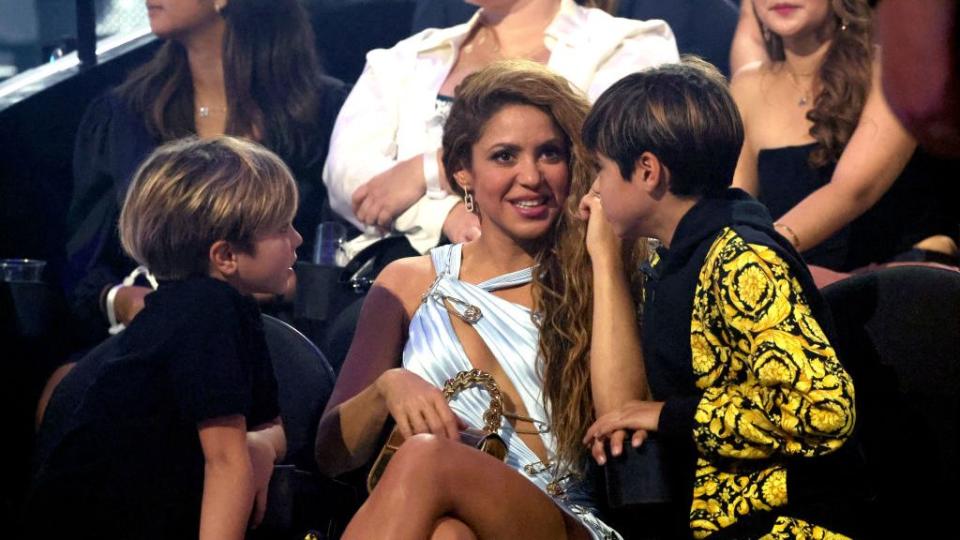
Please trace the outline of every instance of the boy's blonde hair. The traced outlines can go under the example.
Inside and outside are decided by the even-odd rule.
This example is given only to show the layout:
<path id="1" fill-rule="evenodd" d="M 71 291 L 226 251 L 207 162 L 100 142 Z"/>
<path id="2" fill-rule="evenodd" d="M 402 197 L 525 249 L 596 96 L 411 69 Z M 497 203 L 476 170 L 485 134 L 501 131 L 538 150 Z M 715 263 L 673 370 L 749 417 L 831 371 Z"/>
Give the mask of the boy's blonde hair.
<path id="1" fill-rule="evenodd" d="M 119 221 L 120 238 L 124 249 L 137 262 L 146 266 L 160 279 L 181 279 L 195 275 L 209 275 L 209 248 L 217 240 L 226 240 L 242 252 L 253 253 L 255 234 L 280 227 L 291 222 L 298 206 L 298 196 L 296 184 L 288 168 L 279 157 L 256 143 L 232 137 L 224 136 L 211 139 L 188 138 L 166 144 L 156 149 L 139 168 L 128 190 Z"/>

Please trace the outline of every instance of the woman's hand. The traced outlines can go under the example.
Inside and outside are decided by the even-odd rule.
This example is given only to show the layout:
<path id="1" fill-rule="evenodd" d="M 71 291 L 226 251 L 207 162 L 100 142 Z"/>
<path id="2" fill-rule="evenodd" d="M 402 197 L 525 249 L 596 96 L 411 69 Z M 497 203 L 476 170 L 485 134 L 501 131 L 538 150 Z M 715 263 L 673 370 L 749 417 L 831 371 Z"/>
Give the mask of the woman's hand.
<path id="1" fill-rule="evenodd" d="M 587 228 L 586 243 L 587 250 L 594 264 L 603 261 L 617 260 L 620 256 L 621 250 L 621 241 L 615 233 L 603 213 L 602 202 L 600 198 L 598 182 L 596 180 L 587 194 L 583 196 L 579 204 L 580 218 L 588 222 Z"/>
<path id="2" fill-rule="evenodd" d="M 618 456 L 622 451 L 622 447 L 627 431 L 633 431 L 631 438 L 631 445 L 635 448 L 639 447 L 647 436 L 647 432 L 657 430 L 660 414 L 665 402 L 641 401 L 630 401 L 623 405 L 620 409 L 612 411 L 598 418 L 587 431 L 582 442 L 591 449 L 591 453 L 599 465 L 603 465 L 606 460 L 604 442 L 610 440 L 611 455 Z"/>
<path id="3" fill-rule="evenodd" d="M 117 321 L 123 324 L 128 325 L 145 306 L 145 296 L 154 291 L 151 288 L 142 286 L 122 286 L 117 291 L 114 301 L 114 311 Z"/>
<path id="4" fill-rule="evenodd" d="M 375 176 L 355 190 L 352 196 L 353 211 L 359 220 L 365 224 L 390 229 L 395 219 L 425 195 L 426 189 L 422 166 L 422 155 L 417 155 L 412 158 L 399 162 L 388 170 Z"/>
<path id="5" fill-rule="evenodd" d="M 416 434 L 427 433 L 458 440 L 460 421 L 450 408 L 441 391 L 414 373 L 402 368 L 394 368 L 383 373 L 376 381 L 377 388 L 397 426 L 406 439 Z"/>
<path id="6" fill-rule="evenodd" d="M 476 214 L 467 211 L 463 203 L 458 203 L 449 213 L 443 225 L 442 229 L 445 236 L 453 243 L 465 243 L 478 239 L 481 234 L 479 219 Z"/>

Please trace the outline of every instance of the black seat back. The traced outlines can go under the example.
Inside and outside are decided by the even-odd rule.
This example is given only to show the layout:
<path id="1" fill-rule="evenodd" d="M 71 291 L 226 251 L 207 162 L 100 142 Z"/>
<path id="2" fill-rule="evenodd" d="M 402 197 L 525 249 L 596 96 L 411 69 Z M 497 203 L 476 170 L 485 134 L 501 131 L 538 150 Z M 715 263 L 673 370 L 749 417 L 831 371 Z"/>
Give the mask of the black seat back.
<path id="1" fill-rule="evenodd" d="M 300 469 L 311 471 L 316 469 L 313 450 L 319 418 L 332 392 L 335 380 L 334 372 L 320 350 L 300 332 L 286 323 L 268 315 L 262 315 L 265 336 L 278 384 L 278 399 L 287 440 L 287 456 L 284 463 L 296 465 Z"/>
<path id="2" fill-rule="evenodd" d="M 837 330 L 837 352 L 854 379 L 857 395 L 858 425 L 873 489 L 877 497 L 872 511 L 877 519 L 868 521 L 882 525 L 882 529 L 870 532 L 885 537 L 931 537 L 922 532 L 924 527 L 933 527 L 925 533 L 934 534 L 946 510 L 946 499 L 935 494 L 947 492 L 959 477 L 954 464 L 960 455 L 958 432 L 960 419 L 960 316 L 960 272 L 923 266 L 898 266 L 853 276 L 830 285 L 822 291 L 831 308 Z M 894 532 L 889 526 L 904 527 Z"/>

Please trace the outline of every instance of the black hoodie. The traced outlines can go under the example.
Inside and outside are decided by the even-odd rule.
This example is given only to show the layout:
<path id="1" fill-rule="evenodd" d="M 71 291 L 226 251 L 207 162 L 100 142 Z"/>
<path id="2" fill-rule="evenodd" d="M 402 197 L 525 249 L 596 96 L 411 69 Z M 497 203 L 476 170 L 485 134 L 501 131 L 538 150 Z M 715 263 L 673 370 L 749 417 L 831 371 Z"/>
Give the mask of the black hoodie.
<path id="1" fill-rule="evenodd" d="M 854 422 L 853 384 L 830 345 L 833 329 L 828 310 L 798 252 L 774 229 L 767 209 L 740 189 L 730 189 L 719 196 L 703 198 L 681 218 L 668 249 L 661 248 L 645 290 L 643 343 L 647 374 L 654 399 L 665 402 L 657 430 L 670 449 L 672 480 L 676 493 L 687 494 L 678 509 L 693 533 L 713 532 L 711 538 L 757 536 L 779 529 L 824 526 L 835 532 L 848 532 L 848 513 L 836 500 L 850 497 L 855 458 L 845 442 L 852 434 Z"/>

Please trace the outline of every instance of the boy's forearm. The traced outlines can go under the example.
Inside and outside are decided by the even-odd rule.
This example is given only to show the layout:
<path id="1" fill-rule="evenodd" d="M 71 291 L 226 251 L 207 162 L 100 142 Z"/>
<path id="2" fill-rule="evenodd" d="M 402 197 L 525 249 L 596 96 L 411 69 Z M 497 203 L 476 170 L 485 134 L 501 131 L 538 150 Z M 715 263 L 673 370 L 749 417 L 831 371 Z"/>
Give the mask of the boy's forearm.
<path id="1" fill-rule="evenodd" d="M 204 482 L 199 535 L 199 540 L 244 539 L 253 503 L 254 493 L 252 466 L 248 455 L 244 452 L 244 456 L 233 456 L 207 461 L 205 465 Z"/>
<path id="2" fill-rule="evenodd" d="M 285 457 L 287 449 L 285 432 L 282 423 L 281 418 L 279 416 L 269 423 L 258 426 L 254 429 L 248 432 L 248 439 L 254 439 L 265 442 L 274 450 L 276 455 L 275 462 L 279 462 Z"/>
<path id="3" fill-rule="evenodd" d="M 615 409 L 632 400 L 645 399 L 649 397 L 634 304 L 631 299 L 629 287 L 621 261 L 613 260 L 594 263 L 594 312 L 592 328 L 591 357 L 591 382 L 593 390 L 595 411 L 598 416 Z"/>

